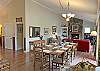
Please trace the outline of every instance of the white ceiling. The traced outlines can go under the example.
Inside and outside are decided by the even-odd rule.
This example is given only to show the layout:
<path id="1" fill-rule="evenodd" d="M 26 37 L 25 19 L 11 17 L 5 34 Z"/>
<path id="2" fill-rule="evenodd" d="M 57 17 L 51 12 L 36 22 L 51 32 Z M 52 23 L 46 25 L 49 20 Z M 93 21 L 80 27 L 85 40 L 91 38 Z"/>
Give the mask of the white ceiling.
<path id="1" fill-rule="evenodd" d="M 75 13 L 76 14 L 75 18 L 76 17 L 87 20 L 92 22 L 96 22 L 97 14 L 97 7 L 98 5 L 97 0 L 68 0 L 71 2 L 70 3 L 70 8 L 71 12 Z M 53 10 L 55 12 L 60 15 L 62 12 L 65 12 L 65 11 L 62 11 L 61 8 L 60 3 L 59 5 L 59 0 L 33 0 L 38 2 L 43 5 L 44 5 L 49 8 Z M 5 14 L 5 11 L 3 11 L 4 7 L 6 7 L 10 2 L 11 4 L 11 0 L 0 0 L 0 17 L 4 16 L 2 15 Z M 64 8 L 67 3 L 66 1 L 69 1 L 67 0 L 62 0 L 61 1 L 64 6 Z"/>
<path id="2" fill-rule="evenodd" d="M 92 22 L 96 22 L 97 15 L 97 11 L 98 1 L 96 0 L 69 0 L 70 6 L 70 11 L 76 14 L 76 18 L 77 17 L 81 19 L 84 19 Z M 44 5 L 49 8 L 56 12 L 58 14 L 62 14 L 60 13 L 64 12 L 66 11 L 62 11 L 61 8 L 61 7 L 59 3 L 59 0 L 35 0 L 35 1 L 40 3 L 40 4 Z M 67 4 L 68 0 L 61 0 L 61 4 L 62 2 L 64 9 Z"/>

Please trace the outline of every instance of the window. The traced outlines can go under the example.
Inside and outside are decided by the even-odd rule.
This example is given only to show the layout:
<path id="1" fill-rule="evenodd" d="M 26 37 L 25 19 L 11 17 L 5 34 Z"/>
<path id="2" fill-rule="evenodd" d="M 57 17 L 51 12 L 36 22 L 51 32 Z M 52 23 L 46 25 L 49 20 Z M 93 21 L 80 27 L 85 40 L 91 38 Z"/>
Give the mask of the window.
<path id="1" fill-rule="evenodd" d="M 83 33 L 90 33 L 90 27 L 85 27 L 85 32 Z"/>

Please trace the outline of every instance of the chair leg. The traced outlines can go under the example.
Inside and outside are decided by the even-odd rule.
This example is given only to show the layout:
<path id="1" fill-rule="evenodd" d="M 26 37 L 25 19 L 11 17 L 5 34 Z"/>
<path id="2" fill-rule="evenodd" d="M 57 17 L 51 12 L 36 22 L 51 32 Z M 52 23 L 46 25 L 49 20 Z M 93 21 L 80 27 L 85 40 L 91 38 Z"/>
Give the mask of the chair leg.
<path id="1" fill-rule="evenodd" d="M 58 66 L 59 68 L 59 63 Z"/>
<path id="2" fill-rule="evenodd" d="M 34 71 L 35 71 L 35 60 L 34 62 Z"/>
<path id="3" fill-rule="evenodd" d="M 72 63 L 72 58 L 73 58 L 71 53 L 71 61 Z"/>
<path id="4" fill-rule="evenodd" d="M 56 64 L 56 69 L 57 67 L 57 62 Z"/>
<path id="5" fill-rule="evenodd" d="M 74 49 L 74 58 L 76 54 L 75 50 Z"/>
<path id="6" fill-rule="evenodd" d="M 52 63 L 52 71 L 53 71 L 53 61 Z"/>

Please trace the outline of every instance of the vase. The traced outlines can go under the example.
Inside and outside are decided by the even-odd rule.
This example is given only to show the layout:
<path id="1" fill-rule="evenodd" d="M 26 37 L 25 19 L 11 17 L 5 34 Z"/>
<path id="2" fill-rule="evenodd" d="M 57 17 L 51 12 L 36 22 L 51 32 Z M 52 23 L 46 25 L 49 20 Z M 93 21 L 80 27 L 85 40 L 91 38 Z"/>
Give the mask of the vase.
<path id="1" fill-rule="evenodd" d="M 43 38 L 43 36 L 40 36 L 40 40 L 44 39 Z"/>

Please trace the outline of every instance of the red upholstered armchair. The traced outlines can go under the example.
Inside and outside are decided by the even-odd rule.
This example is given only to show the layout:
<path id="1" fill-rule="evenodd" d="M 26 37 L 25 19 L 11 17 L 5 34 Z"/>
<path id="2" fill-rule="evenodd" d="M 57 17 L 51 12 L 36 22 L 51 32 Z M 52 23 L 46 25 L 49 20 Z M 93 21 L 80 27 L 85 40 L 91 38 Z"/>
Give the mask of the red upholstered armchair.
<path id="1" fill-rule="evenodd" d="M 85 52 L 89 52 L 90 45 L 90 41 L 88 40 L 86 40 L 74 39 L 73 42 L 78 43 L 77 50 L 80 51 Z"/>

